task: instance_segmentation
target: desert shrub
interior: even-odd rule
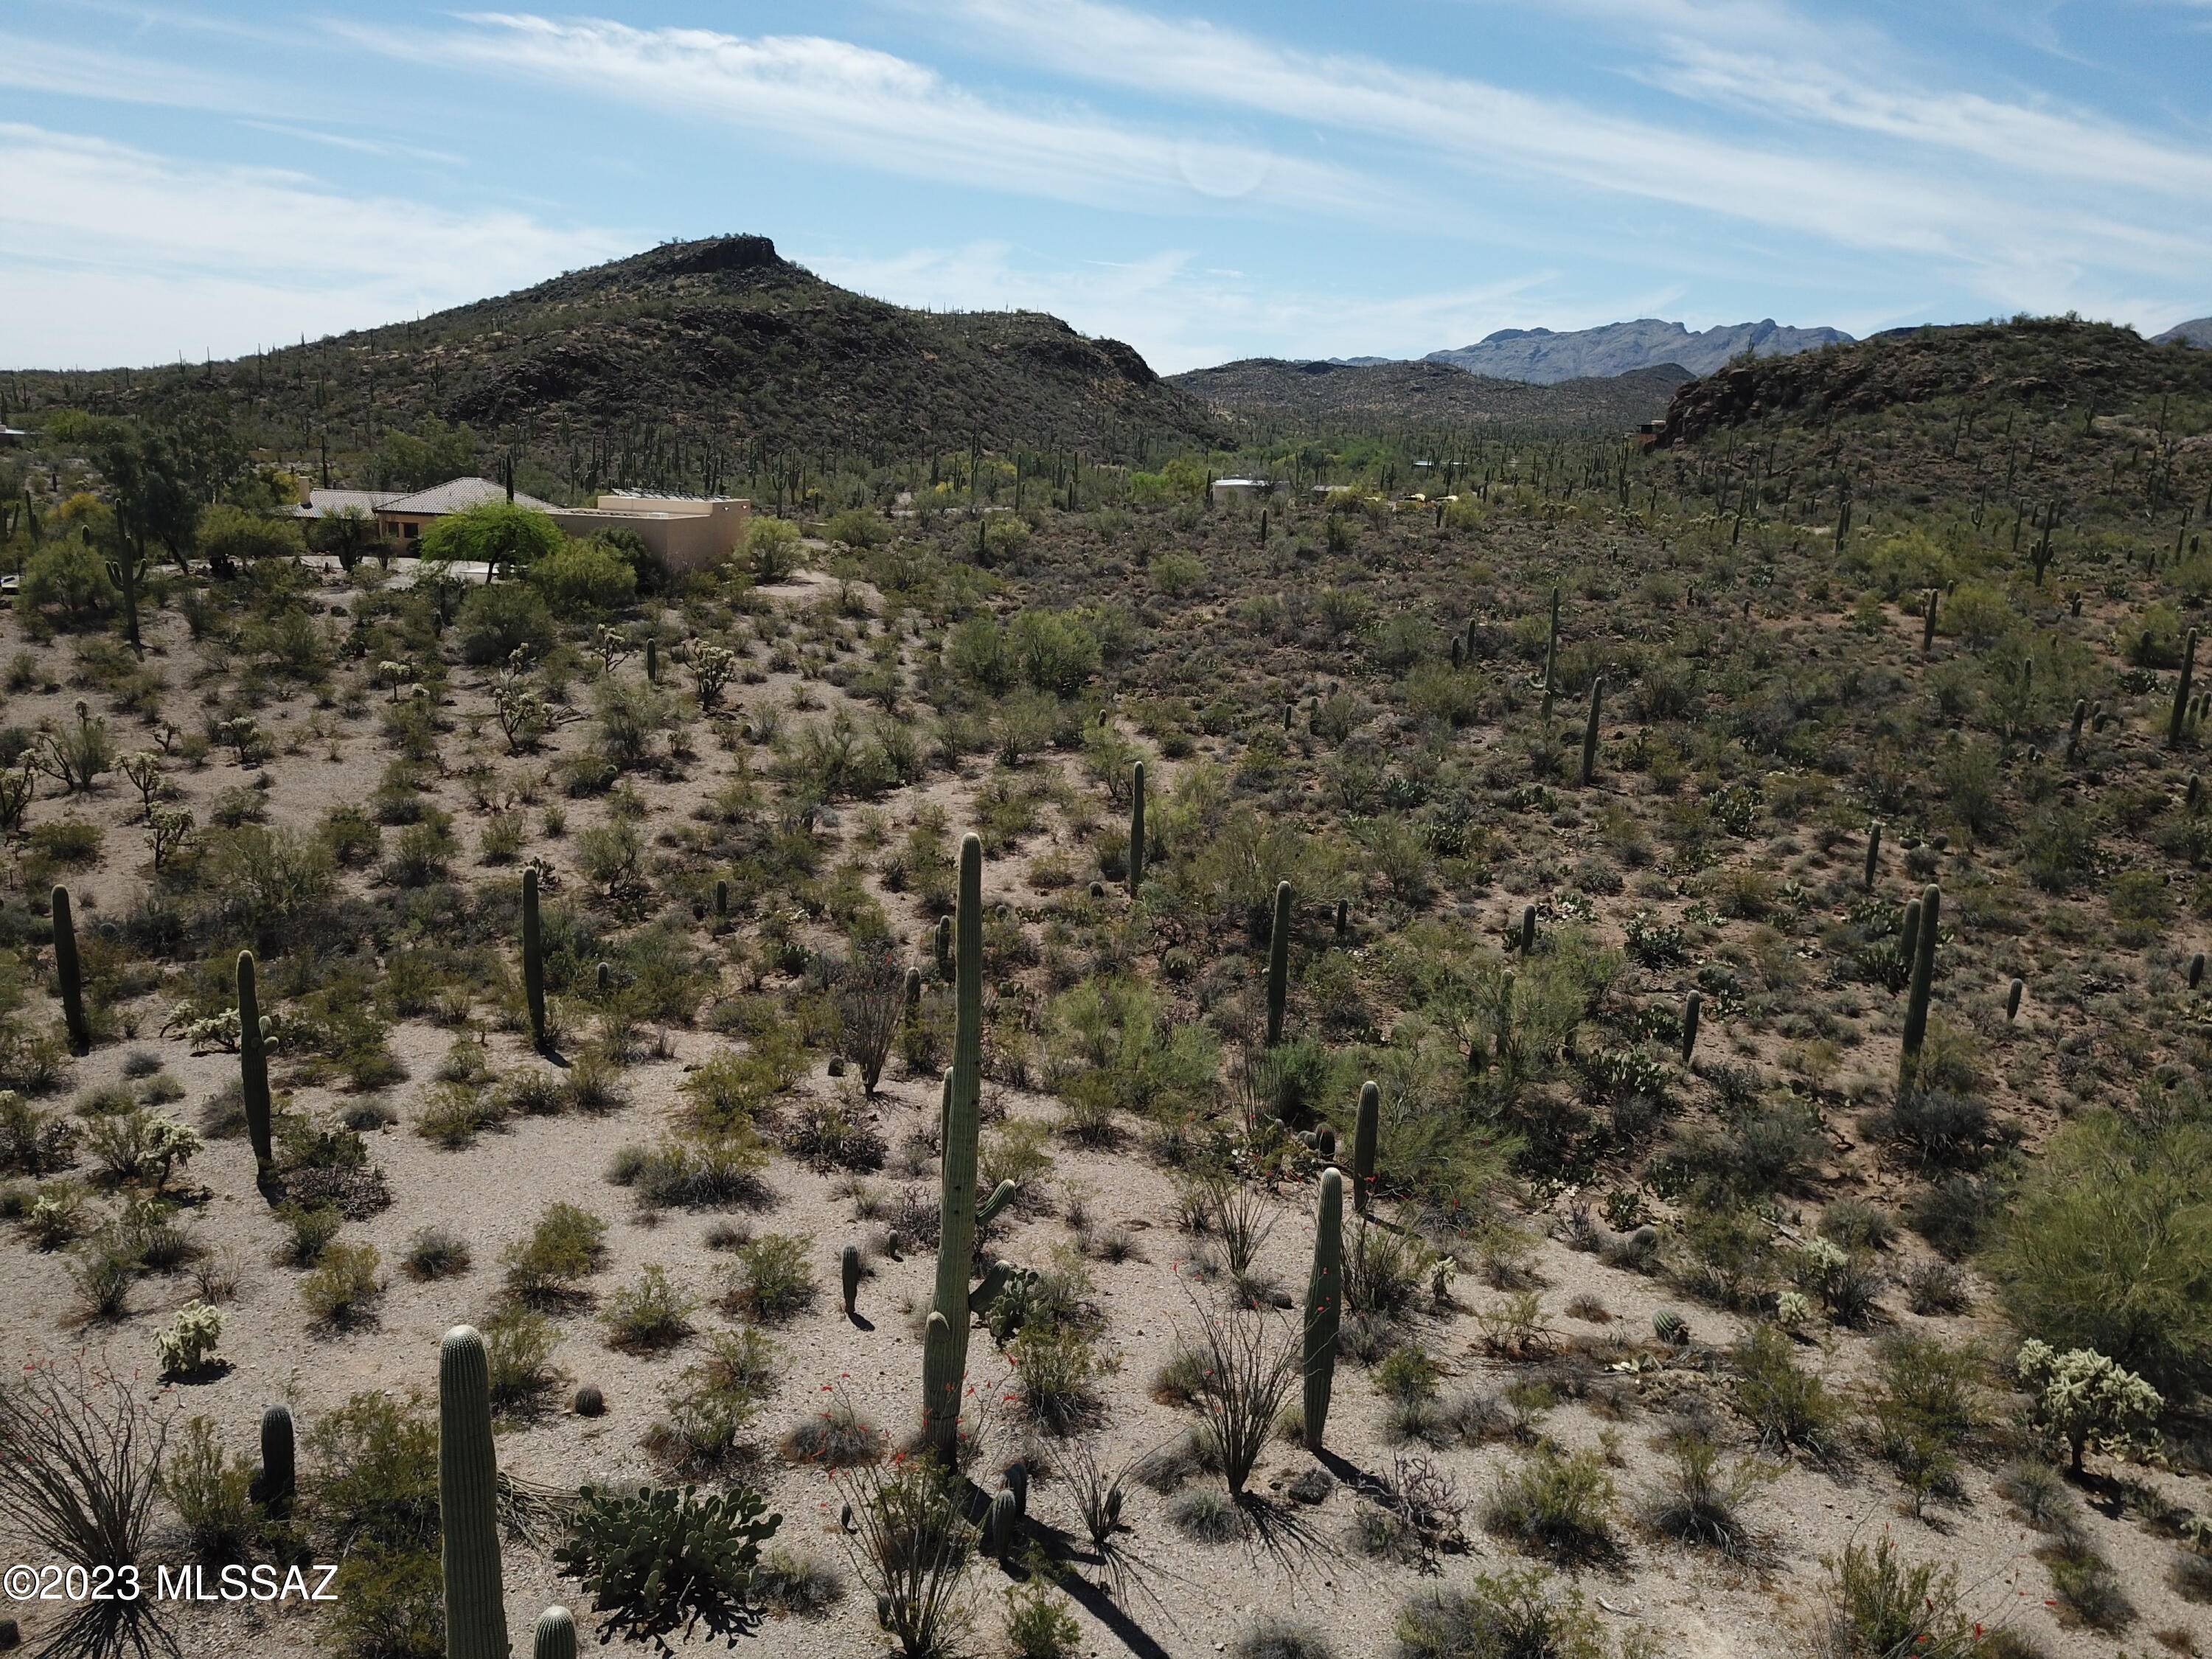
[[[668,697],[648,681],[610,674],[599,680],[592,690],[592,702],[601,753],[618,770],[636,770],[653,763],[654,739],[670,719]]]
[[[696,1299],[681,1291],[669,1279],[665,1267],[657,1262],[646,1267],[635,1285],[617,1291],[609,1299],[605,1316],[610,1346],[636,1352],[654,1352],[684,1340],[696,1330],[689,1316],[697,1308]]]
[[[1645,1498],[1645,1516],[1654,1529],[1680,1540],[1716,1550],[1732,1559],[1745,1554],[1752,1546],[1751,1534],[1740,1512],[1745,1500],[1778,1474],[1775,1467],[1748,1458],[1729,1463],[1709,1435],[1686,1426],[1667,1436],[1664,1447],[1670,1463],[1659,1485]]]
[[[168,1451],[161,1468],[161,1489],[179,1514],[188,1549],[197,1560],[211,1565],[240,1559],[257,1528],[257,1508],[252,1495],[255,1466],[249,1459],[227,1453],[211,1418],[196,1415],[185,1425],[178,1444]]]
[[[783,520],[763,517],[754,519],[750,525],[744,550],[747,567],[757,581],[771,584],[783,580],[798,568],[804,553],[799,527]]]
[[[1950,1349],[1934,1338],[1897,1333],[1878,1343],[1869,1405],[1878,1450],[1895,1468],[1916,1504],[1926,1496],[1945,1494],[1954,1489],[1960,1450],[1980,1428],[1984,1415],[1979,1383],[1981,1361],[1974,1353]]]
[[[813,1304],[819,1290],[807,1261],[811,1238],[784,1234],[763,1234],[739,1247],[727,1298],[732,1307],[750,1318],[767,1324],[785,1321]]]
[[[501,1255],[509,1290],[520,1299],[532,1304],[556,1304],[576,1296],[581,1280],[598,1269],[605,1256],[605,1222],[580,1207],[562,1201],[546,1207],[528,1239],[517,1242]]]
[[[1500,1473],[1485,1511],[1485,1525],[1496,1535],[1568,1562],[1608,1559],[1618,1552],[1613,1528],[1618,1492],[1601,1453],[1592,1450],[1568,1453],[1546,1442],[1531,1449],[1516,1464]]]
[[[647,1445],[669,1462],[688,1467],[713,1468],[727,1461],[739,1449],[744,1434],[756,1419],[763,1401],[774,1391],[781,1373],[781,1356],[775,1343],[758,1329],[748,1327],[717,1333],[709,1340],[706,1356],[686,1368],[669,1399],[667,1415],[648,1433]]]
[[[1954,1315],[1971,1306],[1971,1299],[1962,1272],[1950,1261],[1936,1256],[1915,1262],[1899,1275],[1899,1282],[1906,1293],[1908,1306],[1913,1313],[1923,1316]]]
[[[378,1273],[380,1257],[374,1244],[332,1243],[324,1249],[315,1267],[301,1283],[301,1297],[312,1318],[323,1324],[340,1328],[364,1322],[370,1318],[385,1286]]]
[[[794,1463],[812,1463],[829,1469],[844,1469],[879,1460],[885,1453],[884,1432],[842,1397],[836,1397],[822,1410],[807,1416],[786,1433],[780,1449],[786,1459]]]
[[[411,1237],[402,1260],[403,1269],[410,1277],[424,1283],[467,1272],[473,1256],[466,1240],[445,1229],[434,1226],[421,1229]]]
[[[1889,1538],[1882,1535],[1871,1548],[1849,1544],[1839,1557],[1823,1558],[1827,1576],[1812,1634],[1818,1659],[1892,1659],[1894,1655],[1931,1656],[1933,1659],[1978,1659],[1984,1651],[1983,1632],[1960,1607],[1955,1570],[1907,1562],[1896,1553]]]
[[[480,1324],[486,1352],[490,1400],[495,1410],[507,1416],[522,1416],[542,1408],[561,1379],[550,1359],[562,1334],[546,1316],[519,1304],[500,1309]]]
[[[760,1494],[742,1486],[707,1498],[689,1486],[681,1491],[647,1488],[631,1497],[586,1488],[555,1559],[562,1573],[578,1577],[593,1595],[594,1609],[608,1616],[608,1629],[637,1640],[650,1640],[704,1621],[711,1630],[725,1627],[748,1601],[761,1546],[776,1532],[781,1516],[769,1512]]]
[[[1250,1524],[1234,1496],[1210,1484],[1189,1488],[1179,1493],[1167,1509],[1168,1520],[1187,1538],[1201,1544],[1219,1545],[1235,1541],[1248,1535]]]
[[[550,649],[556,637],[555,621],[542,593],[526,583],[504,582],[474,588],[462,603],[457,621],[463,659],[473,666],[507,663],[518,650],[532,659]]]
[[[1024,1325],[1006,1350],[1019,1383],[1023,1406],[1042,1427],[1056,1435],[1067,1435],[1095,1421],[1100,1409],[1094,1384],[1102,1366],[1088,1340],[1079,1330],[1034,1322]]]
[[[1735,1345],[1732,1354],[1738,1372],[1733,1386],[1737,1409],[1761,1435],[1763,1443],[1804,1450],[1816,1456],[1826,1456],[1836,1449],[1843,1407],[1820,1378],[1800,1368],[1795,1360],[1789,1335],[1774,1325],[1763,1323],[1753,1326]]]
[[[2087,1349],[2110,1358],[2163,1394],[2188,1395],[2212,1379],[2212,1127],[2188,1116],[2139,1122],[2101,1111],[2076,1119],[2053,1136],[2041,1160],[2023,1182],[1989,1262],[2014,1322],[2022,1331],[2060,1350]]]
[[[592,542],[571,542],[532,563],[527,574],[528,583],[543,595],[552,613],[564,617],[592,617],[615,611],[635,602],[637,592],[637,574],[629,562],[608,546]]]
[[[760,1603],[772,1612],[811,1618],[820,1617],[843,1598],[845,1584],[835,1569],[811,1556],[779,1548],[766,1552],[754,1573],[753,1591]]]
[[[1402,1603],[1394,1620],[1397,1659],[1612,1659],[1616,1650],[1597,1613],[1588,1607],[1578,1589],[1556,1597],[1548,1591],[1550,1575],[1541,1570],[1496,1575],[1477,1574],[1469,1587],[1425,1586]]]

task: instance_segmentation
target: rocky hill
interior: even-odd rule
[[[1433,361],[1355,364],[1249,358],[1170,377],[1169,383],[1222,416],[1250,422],[1432,428],[1500,422],[1532,423],[1565,429],[1624,429],[1662,415],[1675,389],[1690,377],[1686,370],[1668,364],[1611,378],[1572,380],[1547,386],[1472,374]]]
[[[1795,328],[1778,325],[1771,319],[1692,332],[1680,323],[1647,318],[1581,331],[1558,332],[1547,329],[1500,330],[1473,345],[1431,353],[1425,361],[1446,363],[1477,374],[1547,385],[1571,379],[1613,377],[1665,363],[1677,364],[1694,374],[1709,374],[1746,352],[1762,358],[1785,356],[1850,341],[1851,337],[1830,327]]]
[[[2186,321],[2153,337],[2154,343],[2184,343],[2195,346],[2212,348],[2212,315]]]
[[[2084,419],[2150,395],[2212,395],[2212,357],[2140,337],[2130,328],[2061,318],[1925,328],[1805,354],[1733,367],[1680,386],[1670,405],[1660,441],[1663,446],[1693,441],[1712,429],[1767,422],[1815,423],[1838,416],[1875,414],[1896,405],[1964,398],[1993,409],[2008,406],[2045,412],[2087,408]]]
[[[517,446],[553,471],[576,478],[693,485],[769,465],[827,465],[839,456],[884,461],[951,449],[1079,447],[1095,456],[1137,456],[1149,446],[1204,441],[1215,435],[1212,417],[1158,378],[1134,349],[1117,341],[1086,338],[1053,316],[1031,312],[943,313],[908,309],[842,289],[779,256],[766,237],[730,236],[674,244],[420,319],[184,370],[10,375],[9,405],[19,411],[64,402],[119,412],[212,400],[271,447],[367,450],[385,430],[416,428],[433,420],[469,424],[483,440]]]

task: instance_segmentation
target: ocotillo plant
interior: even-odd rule
[[[83,1002],[81,964],[74,925],[71,899],[67,887],[56,884],[50,897],[56,974],[70,1042],[73,1050],[82,1054],[90,1048],[90,1035]]]
[[[1925,1035],[1940,915],[1940,888],[1932,883],[1925,886],[1919,907],[1911,989],[1900,1051],[1899,1091],[1902,1095],[1912,1087]]]
[[[2177,746],[2182,740],[2193,679],[2194,661],[2198,639],[2197,630],[2191,628],[2186,637],[2180,672],[2173,699],[2167,737],[2168,746]]]
[[[1692,989],[1686,996],[1682,1013],[1681,1056],[1685,1066],[1691,1065],[1698,1033],[1701,1013],[1702,999],[1700,991]]]
[[[260,1428],[261,1467],[251,1496],[273,1514],[283,1514],[296,1487],[296,1442],[295,1420],[289,1407],[279,1403],[265,1409]]]
[[[1131,772],[1131,802],[1129,823],[1128,871],[1128,890],[1133,898],[1139,892],[1144,875],[1146,822],[1146,769],[1142,760],[1133,763]]]
[[[1267,1045],[1273,1048],[1283,1041],[1287,990],[1289,949],[1293,896],[1291,884],[1286,880],[1279,880],[1275,890],[1267,992]]]
[[[956,988],[953,1056],[944,1089],[940,1158],[940,1232],[935,1287],[924,1342],[924,1437],[930,1449],[950,1467],[956,1451],[970,1317],[969,1285],[977,1227],[994,1216],[1013,1197],[1013,1183],[1006,1182],[980,1206],[976,1194],[982,988],[981,846],[973,833],[963,837],[960,852],[953,951]]]
[[[473,1328],[463,1324],[448,1330],[441,1344],[439,1373],[439,1501],[442,1538],[441,1559],[448,1659],[509,1659],[497,1522],[496,1467],[489,1395],[488,1367],[483,1340]]]
[[[856,1299],[861,1275],[861,1260],[857,1246],[848,1243],[842,1249],[840,1259],[840,1279],[843,1310],[849,1319],[856,1316]]]
[[[1322,1449],[1333,1388],[1337,1342],[1342,1308],[1342,1178],[1333,1166],[1323,1170],[1320,1181],[1314,1254],[1304,1310],[1302,1344],[1304,1442],[1309,1451],[1318,1452]]]
[[[1376,1180],[1379,1125],[1380,1088],[1374,1080],[1363,1083],[1356,1114],[1353,1138],[1354,1200],[1356,1210],[1363,1214],[1368,1212]]]
[[[535,866],[524,871],[521,924],[524,983],[533,1046],[542,1051],[547,1045],[547,1025],[539,904],[539,874]]]
[[[256,963],[251,951],[240,951],[236,963],[236,984],[240,1030],[240,1076],[244,1112],[258,1167],[265,1171],[273,1163],[271,1103],[268,1077],[265,1034],[258,1003]]]
[[[540,1615],[533,1632],[532,1659],[576,1659],[576,1633],[573,1616],[566,1607],[556,1605],[547,1607]]]
[[[1583,746],[1581,782],[1586,787],[1592,782],[1595,770],[1604,683],[1601,676],[1593,679]]]

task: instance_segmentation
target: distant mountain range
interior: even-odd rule
[[[1679,322],[1643,319],[1563,333],[1542,328],[1500,330],[1468,346],[1431,352],[1420,361],[1443,363],[1486,377],[1546,385],[1577,379],[1607,379],[1665,364],[1675,364],[1696,375],[1706,374],[1748,351],[1759,358],[1790,355],[1832,343],[1850,343],[1853,337],[1829,327],[1792,328],[1765,320],[1692,331]],[[1373,367],[1399,360],[1372,356],[1328,359],[1338,367]]]
[[[2154,343],[2182,343],[2199,347],[2212,348],[2212,315],[2182,323],[2152,337]]]

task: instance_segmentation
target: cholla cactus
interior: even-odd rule
[[[1784,1329],[1794,1330],[1809,1322],[1814,1312],[1814,1305],[1811,1299],[1800,1291],[1792,1290],[1781,1292],[1778,1297],[1774,1314],[1774,1322]]]
[[[2092,1349],[2075,1349],[2061,1353],[2039,1340],[2024,1342],[2015,1359],[2015,1373],[2031,1397],[2030,1419],[2035,1426],[2067,1443],[2074,1473],[2081,1473],[2086,1449],[2093,1443],[2118,1456],[2136,1455],[2154,1448],[2159,1439],[2154,1421],[2165,1405],[2161,1395],[2145,1380]]]
[[[143,1143],[145,1161],[155,1168],[156,1192],[164,1188],[172,1174],[186,1164],[204,1149],[204,1143],[198,1131],[167,1115],[155,1115],[147,1123]]]
[[[739,671],[740,659],[734,651],[712,642],[694,642],[687,653],[699,704],[703,710],[717,708],[723,690]]]
[[[199,1372],[213,1359],[221,1338],[224,1318],[219,1310],[196,1298],[178,1310],[168,1329],[156,1334],[154,1345],[164,1375],[190,1376]]]

